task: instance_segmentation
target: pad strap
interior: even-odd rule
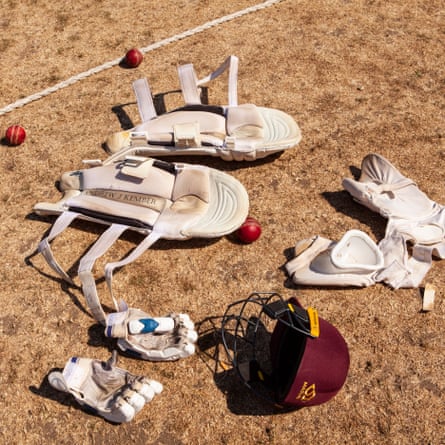
[[[184,101],[187,105],[192,105],[201,104],[201,100],[198,85],[198,80],[194,69],[192,64],[186,64],[178,67],[178,74],[181,86],[182,93]]]
[[[71,223],[79,214],[75,212],[65,211],[59,216],[53,225],[48,236],[41,241],[38,246],[38,252],[42,253],[42,254],[51,268],[60,276],[66,281],[71,284],[75,284],[72,279],[63,269],[56,260],[54,256],[50,247],[50,242],[66,229]]]
[[[186,104],[201,104],[200,92],[199,87],[218,77],[228,69],[228,106],[238,106],[237,93],[237,83],[239,59],[235,56],[231,55],[213,72],[204,78],[198,80],[192,64],[183,65],[178,67],[178,74],[181,86],[183,97]]]
[[[122,260],[117,262],[112,263],[108,263],[105,267],[105,277],[108,288],[114,303],[118,311],[120,306],[116,303],[116,300],[113,294],[112,285],[112,277],[114,269],[124,266],[134,261],[138,258],[158,240],[162,237],[162,233],[154,229],[150,234],[146,236],[142,242],[126,257]]]
[[[205,84],[219,76],[228,69],[229,78],[228,83],[228,106],[238,106],[237,93],[237,85],[238,69],[239,61],[238,57],[231,55],[212,73],[206,77],[198,81],[198,86]]]
[[[412,249],[412,255],[409,257],[406,241],[404,236],[395,231],[390,233],[379,243],[379,247],[384,255],[386,267],[377,273],[376,277],[376,281],[383,281],[395,289],[402,288],[414,288],[418,287],[431,267],[433,253],[441,258],[445,258],[445,241],[431,245],[415,244]]]
[[[146,122],[152,119],[157,116],[156,110],[154,105],[151,91],[148,82],[146,78],[142,78],[137,80],[133,82],[133,88],[137,101],[138,108],[141,119],[142,122]]]
[[[79,265],[78,274],[82,285],[82,289],[89,308],[95,319],[99,322],[104,325],[106,324],[106,316],[99,299],[95,282],[92,271],[95,261],[107,251],[128,227],[127,225],[112,224],[97,240],[85,256],[81,260]],[[117,302],[113,299],[115,306],[118,307]]]

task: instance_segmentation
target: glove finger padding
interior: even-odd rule
[[[152,361],[172,361],[192,355],[195,351],[195,346],[198,336],[194,324],[187,314],[171,314],[164,317],[153,317],[141,310],[133,308],[128,308],[123,311],[110,314],[107,318],[105,332],[106,337],[118,338],[117,344],[121,350],[139,358]]]
[[[161,393],[163,388],[161,383],[141,376],[134,375],[123,369],[116,367],[116,351],[113,351],[112,357],[106,362],[87,358],[71,357],[66,364],[63,372],[53,371],[48,376],[48,380],[51,386],[58,390],[72,394],[78,403],[108,420],[115,423],[130,422],[140,410],[157,395]]]

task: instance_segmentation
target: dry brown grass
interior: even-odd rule
[[[386,156],[435,200],[445,204],[444,4],[439,0],[413,1],[284,0],[276,6],[248,15],[148,53],[140,67],[132,70],[114,67],[0,117],[0,131],[17,122],[29,132],[25,144],[17,148],[1,145],[0,239],[3,255],[0,269],[1,337],[0,388],[1,442],[7,444],[239,444],[445,444],[444,385],[444,262],[435,261],[427,279],[438,288],[434,312],[422,313],[419,289],[392,290],[381,285],[360,289],[295,288],[280,268],[286,261],[286,252],[298,240],[317,233],[337,240],[350,228],[362,229],[377,240],[382,238],[386,221],[352,201],[340,184],[370,151]],[[264,235],[252,245],[237,245],[230,236],[216,241],[161,242],[136,262],[115,275],[116,292],[132,305],[160,315],[171,310],[186,311],[204,330],[209,317],[220,317],[227,305],[255,290],[278,291],[285,296],[297,295],[304,305],[312,304],[342,332],[350,346],[351,368],[344,389],[327,404],[286,414],[272,414],[235,380],[216,372],[211,357],[202,353],[177,363],[155,364],[121,357],[120,366],[162,381],[165,392],[149,405],[129,424],[116,426],[81,411],[70,397],[50,389],[45,377],[52,368],[61,368],[71,354],[106,359],[113,345],[105,339],[87,312],[80,289],[63,286],[39,256],[26,260],[52,222],[32,216],[34,203],[59,199],[54,183],[62,172],[82,167],[81,159],[105,157],[101,145],[106,135],[121,128],[116,109],[120,105],[134,123],[138,123],[130,82],[146,75],[155,93],[177,89],[176,65],[193,61],[199,74],[205,75],[231,53],[240,57],[239,101],[287,110],[301,126],[304,139],[299,146],[269,160],[252,164],[228,163],[213,159],[189,159],[228,171],[246,185],[251,201],[251,214],[261,221]],[[114,0],[63,2],[43,0],[7,1],[0,8],[1,52],[0,106],[4,106],[77,74],[121,56],[132,46],[142,47],[256,3],[252,0],[224,1],[122,2]],[[97,227],[78,224],[53,246],[64,265],[69,266],[97,236]],[[118,242],[114,253],[125,253],[138,238],[131,235]],[[225,92],[216,87],[210,91],[213,103],[226,103]],[[101,282],[98,289],[109,307],[106,290]],[[103,265],[100,261],[95,273],[100,276]]]

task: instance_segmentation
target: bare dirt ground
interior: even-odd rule
[[[268,8],[253,12],[148,52],[139,68],[129,70],[117,65],[0,116],[0,133],[13,123],[25,126],[28,136],[23,146],[0,145],[1,192],[0,341],[0,441],[5,444],[241,444],[445,444],[444,382],[444,316],[445,262],[435,261],[426,279],[437,288],[434,311],[421,312],[422,289],[393,290],[381,284],[366,288],[296,287],[282,269],[296,241],[317,234],[337,240],[350,228],[362,229],[377,241],[383,238],[386,220],[352,201],[340,182],[350,176],[369,152],[381,153],[437,202],[445,204],[445,75],[444,71],[445,13],[443,1],[315,0],[285,0]],[[281,109],[292,115],[301,127],[303,139],[299,146],[260,162],[228,163],[212,158],[189,158],[186,162],[206,164],[232,174],[244,184],[250,196],[250,214],[262,222],[263,234],[257,242],[243,246],[229,236],[217,240],[161,241],[134,263],[115,274],[115,293],[131,304],[157,316],[173,311],[187,312],[203,332],[212,329],[211,320],[218,320],[230,302],[246,297],[253,291],[277,291],[287,298],[296,294],[304,306],[316,306],[321,316],[337,326],[350,346],[351,366],[343,391],[326,404],[285,414],[274,413],[231,376],[219,373],[205,343],[195,356],[173,363],[152,363],[121,356],[119,366],[162,382],[165,390],[130,423],[117,426],[82,411],[70,396],[51,389],[46,378],[50,370],[63,367],[69,357],[75,355],[107,360],[113,347],[88,313],[80,288],[65,286],[33,251],[54,220],[33,215],[33,204],[42,201],[54,202],[61,197],[54,184],[62,172],[84,167],[81,160],[107,157],[101,145],[108,134],[139,122],[131,82],[146,75],[155,94],[179,88],[175,67],[192,61],[199,75],[207,75],[232,53],[240,57],[239,102]],[[131,47],[144,47],[255,4],[253,0],[231,2],[202,0],[161,2],[3,0],[0,10],[0,106],[5,106],[121,56]],[[65,267],[70,267],[96,238],[101,228],[91,224],[77,224],[54,243],[54,250]],[[126,253],[141,238],[128,234],[109,252],[112,258]],[[113,307],[101,278],[106,255],[95,268],[100,293],[107,308]],[[210,88],[211,103],[227,103],[223,83]]]

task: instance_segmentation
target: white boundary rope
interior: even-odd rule
[[[247,14],[269,7],[282,1],[283,0],[269,0],[262,3],[257,4],[247,8],[211,21],[199,26],[162,40],[148,46],[140,49],[141,53],[146,53],[199,33],[221,24],[240,17]],[[123,58],[121,57],[96,67],[74,76],[53,86],[8,105],[0,110],[0,115],[3,115],[36,100],[49,95],[57,91],[73,84],[81,80],[115,66],[122,62]]]

